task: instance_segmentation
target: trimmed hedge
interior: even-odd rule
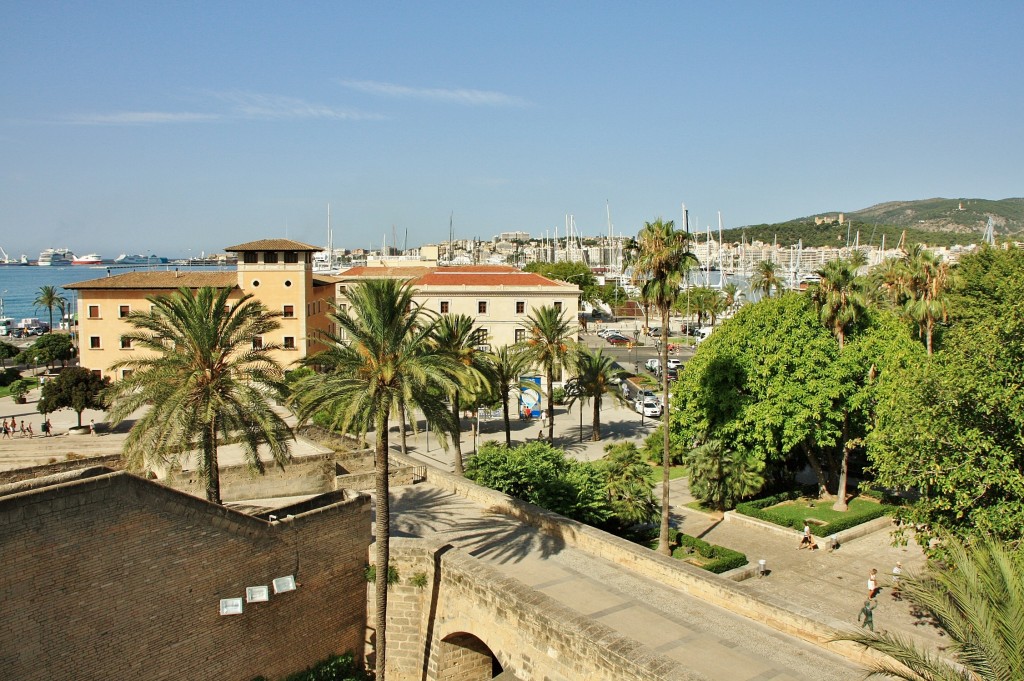
[[[734,550],[707,542],[680,532],[674,528],[669,528],[669,536],[673,559],[686,560],[692,552],[709,561],[697,566],[707,571],[718,574],[746,565],[748,561],[746,555]],[[647,540],[647,545],[653,549],[657,547],[658,538],[654,537]],[[688,552],[683,548],[692,549]]]
[[[284,681],[370,681],[372,676],[357,666],[351,653],[346,654],[326,659],[303,671],[288,676]],[[253,679],[253,681],[266,681],[265,677],[260,676]]]
[[[795,490],[743,503],[736,505],[736,512],[784,527],[790,527],[798,531],[803,530],[803,521],[773,512],[769,507],[787,501],[796,500],[806,495],[802,491]],[[848,529],[883,516],[892,514],[896,511],[896,507],[886,504],[878,504],[875,508],[862,512],[846,516],[833,520],[822,526],[811,524],[812,534],[819,537],[831,535]]]

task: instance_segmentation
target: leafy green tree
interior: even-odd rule
[[[535,262],[529,263],[524,267],[524,271],[536,273],[551,279],[562,281],[578,286],[582,292],[582,301],[591,302],[601,299],[601,288],[589,266],[581,262],[563,262],[554,263],[548,262]]]
[[[668,336],[670,313],[680,296],[680,286],[685,282],[688,271],[699,263],[696,258],[689,250],[688,234],[675,230],[673,222],[659,218],[653,222],[647,222],[638,235],[636,254],[632,261],[634,279],[641,283],[641,299],[658,309],[661,314],[661,364],[667,367],[668,351]],[[669,405],[668,371],[662,374],[663,431],[663,476],[662,512],[658,552],[664,555],[671,555],[669,532],[670,511],[669,500],[669,470],[671,461],[668,422],[670,409]]]
[[[304,421],[319,413],[326,417],[331,426],[362,439],[371,428],[376,432],[375,457],[376,679],[384,680],[387,648],[387,579],[390,551],[389,448],[389,420],[409,408],[419,408],[442,444],[454,429],[451,412],[444,402],[445,396],[452,395],[465,376],[465,368],[453,354],[437,351],[432,341],[438,320],[413,300],[417,292],[410,286],[391,279],[375,279],[348,289],[349,307],[335,310],[331,317],[340,334],[324,336],[326,349],[304,359],[305,366],[319,367],[322,373],[298,380],[290,400],[300,420]]]
[[[942,347],[929,361],[907,367],[899,380],[878,393],[877,422],[868,442],[872,468],[880,486],[913,493],[915,501],[901,510],[902,520],[917,527],[916,537],[923,545],[938,531],[968,538],[982,532],[1007,539],[1024,538],[1024,448],[1024,298],[1024,250],[983,249],[979,253],[962,258],[958,267],[960,282],[950,293],[950,326],[944,335]]]
[[[691,493],[703,504],[715,510],[727,510],[735,507],[738,502],[754,495],[762,489],[765,480],[761,474],[764,467],[764,461],[755,456],[750,456],[745,452],[727,448],[721,440],[710,440],[690,450],[684,457],[684,463],[687,468]]]
[[[601,350],[593,352],[586,348],[580,348],[574,362],[576,375],[567,383],[566,392],[571,396],[568,402],[569,407],[577,401],[582,404],[589,401],[593,404],[592,432],[591,440],[595,442],[601,440],[600,415],[602,396],[610,391],[611,379],[614,374],[615,361],[611,357],[605,356]]]
[[[12,398],[19,402],[24,399],[35,383],[34,380],[22,379],[17,379],[8,385],[8,392]]]
[[[493,393],[495,393],[502,404],[506,444],[511,447],[511,428],[509,403],[511,394],[520,390],[521,378],[530,366],[531,359],[528,353],[520,346],[501,346],[491,354],[484,357],[486,364],[485,376]]]
[[[26,364],[40,364],[44,363],[49,367],[59,361],[63,367],[74,355],[74,348],[70,336],[62,333],[49,333],[37,338],[29,347],[22,350],[18,357],[20,362]]]
[[[888,657],[868,665],[870,674],[914,681],[998,681],[1019,679],[1024,663],[1024,558],[1021,548],[983,539],[972,545],[948,538],[943,545],[948,558],[943,565],[932,562],[923,576],[906,575],[901,578],[901,590],[904,597],[929,614],[949,637],[952,660],[937,655],[896,634],[867,632],[852,633],[839,639],[857,642]]]
[[[672,411],[672,437],[676,447],[685,451],[710,440],[720,440],[726,449],[745,452],[752,466],[764,465],[764,478],[773,485],[786,481],[792,470],[808,463],[816,474],[821,497],[837,491],[844,448],[860,455],[864,448],[864,437],[872,424],[875,390],[897,377],[899,368],[919,360],[923,352],[899,319],[882,312],[867,315],[857,334],[850,336],[843,354],[827,329],[821,323],[808,296],[787,295],[746,306],[703,343],[680,375]]]
[[[533,309],[523,324],[528,332],[523,344],[532,361],[544,368],[547,384],[548,440],[553,442],[554,404],[554,385],[556,372],[560,373],[571,359],[576,346],[576,328],[569,319],[566,311],[557,309],[552,305]]]
[[[49,329],[53,330],[53,309],[56,308],[63,310],[68,302],[55,286],[49,285],[45,285],[40,287],[36,298],[34,299],[33,304],[37,308],[44,308],[48,310],[49,314]]]
[[[0,342],[0,368],[6,368],[6,362],[8,359],[12,359],[20,355],[21,349],[14,345],[6,342]]]
[[[194,292],[184,286],[171,295],[147,297],[151,310],[131,313],[126,319],[133,329],[122,336],[143,351],[110,367],[124,377],[111,385],[106,395],[111,423],[115,426],[143,407],[148,408],[130,430],[123,449],[130,466],[138,469],[159,461],[176,461],[198,449],[197,472],[205,483],[207,500],[221,504],[218,457],[219,445],[230,438],[240,440],[250,467],[261,473],[265,470],[258,449],[265,444],[275,463],[282,467],[290,460],[291,430],[273,408],[274,396],[283,394],[283,371],[270,354],[276,346],[265,342],[254,348],[254,340],[280,327],[275,315],[249,294],[229,303],[230,289],[201,288]]]
[[[650,479],[652,469],[633,441],[605,445],[605,456],[602,461],[607,477],[607,492],[613,516],[624,526],[652,523],[657,519],[659,512],[658,504],[653,494]]]
[[[109,379],[99,377],[83,367],[71,367],[64,370],[54,379],[46,382],[41,392],[41,396],[36,408],[43,414],[48,414],[64,408],[70,408],[77,413],[77,427],[82,428],[82,412],[86,409],[103,409],[105,405],[101,395],[109,384]]]
[[[484,443],[476,455],[469,460],[466,467],[466,477],[482,485],[579,521],[596,525],[605,522],[610,516],[611,510],[607,497],[604,473],[593,466],[566,457],[563,451],[545,442],[533,441],[512,448],[492,441]]]
[[[478,338],[478,330],[472,318],[467,315],[444,314],[437,320],[430,341],[435,351],[450,354],[463,367],[465,376],[461,382],[455,382],[452,387],[451,402],[453,430],[451,434],[454,452],[454,471],[456,475],[463,475],[463,458],[461,444],[461,398],[467,389],[479,393],[483,386],[485,366],[485,354],[476,347],[487,342]]]
[[[761,260],[757,265],[750,283],[752,291],[757,291],[761,293],[766,297],[771,298],[773,290],[781,294],[784,289],[784,285],[778,273],[778,266],[773,261],[765,260]]]

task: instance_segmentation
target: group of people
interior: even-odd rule
[[[872,568],[868,576],[867,584],[868,594],[863,606],[858,615],[858,622],[862,622],[862,627],[874,632],[873,611],[877,606],[877,596],[881,589],[878,583],[878,569]],[[897,562],[892,571],[891,583],[892,587],[892,596],[894,600],[902,600],[901,584],[902,568],[902,562]]]
[[[16,436],[34,438],[34,430],[31,422],[27,423],[23,420],[17,422],[14,417],[10,417],[9,421],[6,417],[2,420],[2,426],[0,426],[0,439],[12,439]],[[44,419],[41,428],[43,435],[49,437],[52,429],[48,419]]]

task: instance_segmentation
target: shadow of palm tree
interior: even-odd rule
[[[461,496],[427,485],[417,485],[393,490],[391,504],[391,536],[434,538],[450,543],[476,557],[500,563],[518,562],[532,555],[547,557],[565,550],[565,540],[529,526],[502,513],[483,508]]]

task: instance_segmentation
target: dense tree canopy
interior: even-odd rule
[[[912,340],[905,324],[890,314],[876,311],[866,315],[848,331],[844,352],[819,318],[810,296],[793,293],[745,307],[702,344],[681,375],[674,395],[672,428],[673,448],[682,452],[716,439],[734,456],[743,457],[745,470],[762,470],[766,483],[779,482],[809,463],[818,477],[820,493],[836,492],[843,451],[861,452],[868,428],[874,391],[900,368],[923,356],[923,349]]]
[[[48,367],[59,361],[63,367],[74,355],[74,347],[70,336],[62,333],[47,333],[37,338],[34,343],[20,352],[19,359],[23,364],[46,364]]]
[[[77,426],[82,428],[82,412],[86,409],[103,409],[105,405],[101,396],[103,391],[109,383],[109,379],[99,377],[83,367],[70,367],[61,372],[56,378],[44,384],[37,407],[40,413],[47,414],[68,407],[77,413]]]
[[[601,299],[602,290],[594,274],[586,264],[581,262],[548,262],[533,262],[526,265],[524,270],[528,272],[534,272],[551,279],[563,281],[578,286],[582,291],[582,297],[584,301],[592,302]]]
[[[1024,371],[1024,251],[988,249],[960,261],[957,286],[950,292],[950,325],[944,334],[942,347],[927,364],[909,367],[901,379],[880,393],[877,411],[878,425],[868,442],[873,468],[880,485],[919,495],[903,516],[922,530],[917,537],[923,542],[940,529],[964,536],[995,534],[1009,539],[1024,536]]]

